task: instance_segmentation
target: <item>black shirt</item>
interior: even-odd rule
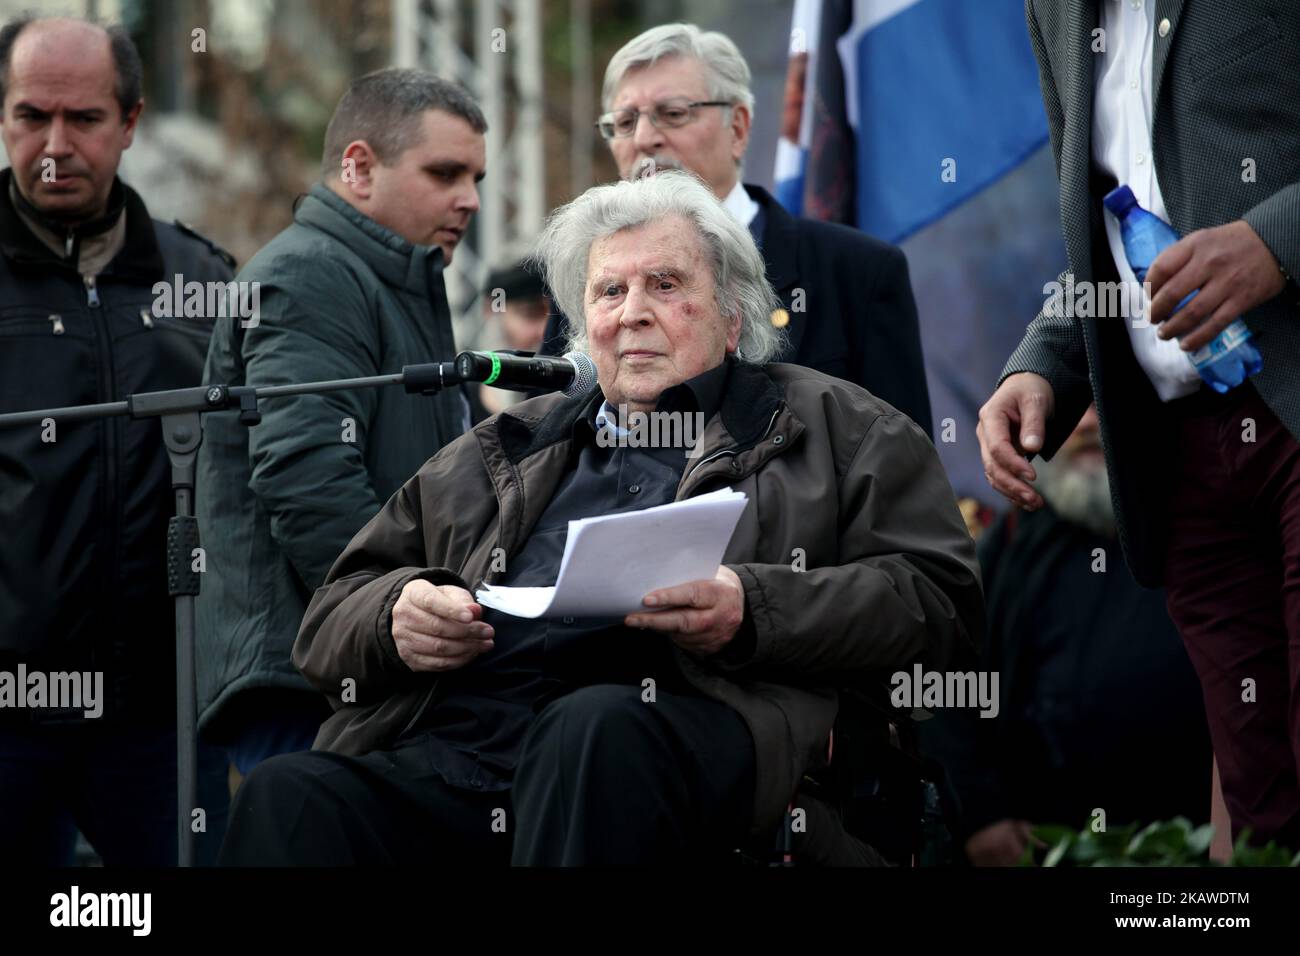
[[[548,702],[576,688],[596,683],[640,684],[651,677],[659,690],[694,694],[674,664],[670,639],[659,631],[625,628],[621,618],[525,619],[484,608],[483,620],[494,628],[494,648],[462,668],[443,674],[433,701],[402,740],[426,739],[435,770],[452,786],[498,791],[509,788],[522,740],[535,713]],[[640,510],[674,501],[687,461],[685,448],[604,447],[597,440],[597,416],[605,402],[599,391],[575,422],[572,465],[521,550],[509,559],[507,570],[496,583],[507,586],[554,586],[572,519]],[[656,410],[702,414],[705,422],[718,410],[729,372],[728,361],[661,394]]]

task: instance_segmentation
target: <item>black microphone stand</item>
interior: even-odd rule
[[[202,414],[238,408],[240,422],[250,427],[260,422],[259,399],[402,384],[407,392],[434,395],[446,386],[461,383],[453,362],[406,366],[401,373],[270,387],[211,385],[131,395],[124,401],[0,414],[0,428],[40,424],[47,418],[59,424],[122,416],[159,419],[170,462],[175,511],[169,521],[166,545],[168,588],[175,605],[177,739],[178,866],[193,867],[195,856],[194,832],[189,821],[197,802],[197,698],[194,659],[195,612],[194,599],[200,591],[200,574],[193,569],[192,555],[199,546],[198,524],[194,515],[195,461],[202,439]]]

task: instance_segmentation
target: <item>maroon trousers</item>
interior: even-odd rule
[[[1201,682],[1211,736],[1235,838],[1248,826],[1256,844],[1271,840],[1300,851],[1300,446],[1248,383],[1223,396],[1203,391],[1171,403],[1179,439],[1170,484],[1171,524],[1166,566],[1167,605]]]

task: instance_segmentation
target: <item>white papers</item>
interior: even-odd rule
[[[571,616],[578,617],[619,617],[645,608],[641,600],[650,591],[703,579],[713,579],[747,500],[745,494],[727,488],[712,493],[634,512],[571,520],[556,585],[552,587],[503,587],[486,585],[475,593],[481,605],[524,618]]]

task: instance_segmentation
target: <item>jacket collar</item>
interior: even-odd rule
[[[724,362],[719,365],[664,391],[659,397],[656,410],[665,412],[702,413],[706,422],[719,411],[731,368],[735,362]],[[618,410],[605,400],[595,414],[579,416],[574,426],[576,435],[581,435],[584,426],[591,435],[600,431],[602,420],[617,431],[621,428],[617,416]]]
[[[9,197],[19,213],[28,221],[52,233],[72,236],[81,239],[102,235],[114,227],[124,211],[125,205],[125,194],[123,184],[116,177],[111,186],[105,213],[92,220],[71,224],[48,217],[21,194],[14,178],[11,174],[8,187]]]
[[[751,198],[758,203],[765,216],[762,243],[762,253],[767,264],[768,280],[778,294],[797,283],[799,274],[798,265],[798,222],[773,196],[760,186],[745,183],[745,189]]]
[[[431,259],[439,272],[442,267],[442,249],[437,246],[416,246],[358,210],[320,182],[312,186],[295,211],[295,221],[327,233],[357,255],[387,284],[408,290],[422,296],[427,295],[427,268]]]
[[[733,364],[718,412],[723,427],[737,448],[745,448],[762,439],[783,399],[782,390],[762,367],[729,359]],[[497,421],[497,434],[502,450],[510,461],[517,463],[545,448],[572,437],[574,425],[581,417],[591,415],[603,397],[598,384],[584,394],[564,398],[537,419],[507,410],[501,413]],[[705,448],[706,455],[714,449]]]
[[[165,265],[148,210],[138,193],[117,178],[112,193],[118,197],[126,216],[126,232],[123,248],[104,271],[104,275],[152,283],[164,279]],[[37,271],[60,271],[75,272],[75,263],[57,255],[38,239],[21,219],[10,196],[10,182],[13,174],[12,167],[0,172],[0,252],[17,267]]]

